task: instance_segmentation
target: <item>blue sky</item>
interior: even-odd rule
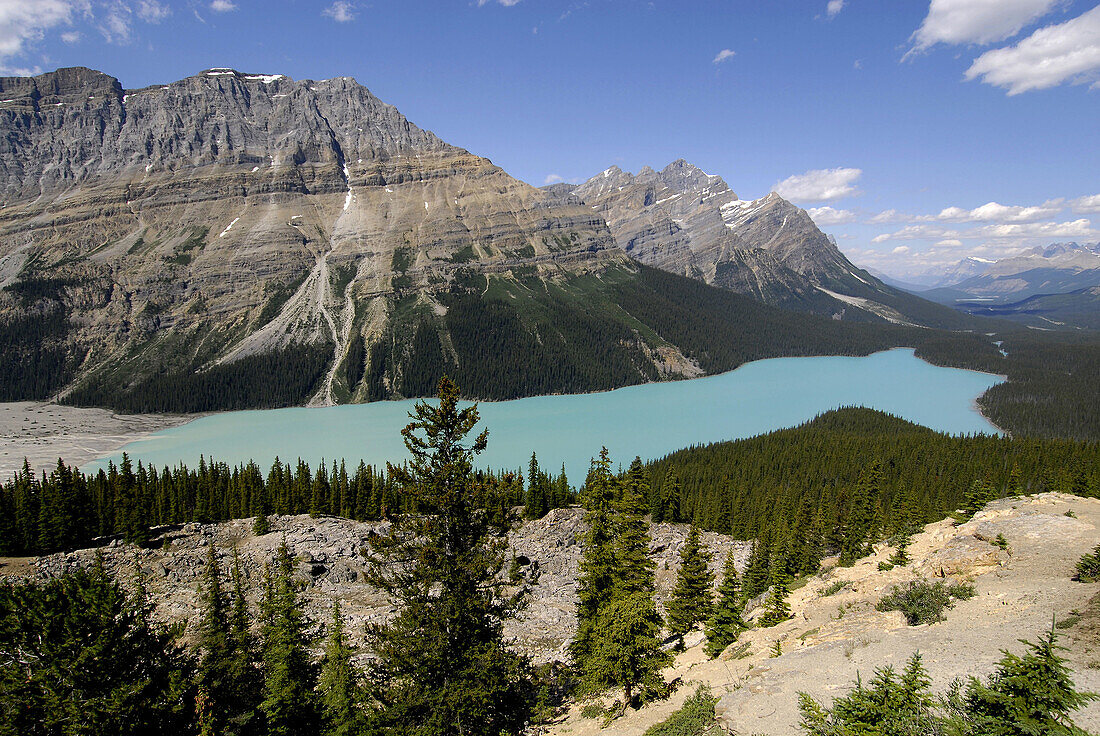
[[[344,2],[287,0],[0,0],[0,66],[8,75],[82,64],[113,74],[128,88],[174,80],[216,66],[302,78],[354,77],[417,124],[493,161],[531,184],[582,180],[613,164],[634,172],[646,164],[658,168],[681,157],[722,176],[742,198],[756,198],[775,188],[808,210],[854,261],[906,277],[972,255],[994,259],[1040,243],[1100,240],[1100,4],[1069,0],[386,0]]]

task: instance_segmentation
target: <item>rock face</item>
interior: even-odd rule
[[[774,193],[757,200],[740,200],[721,177],[706,173],[681,158],[658,172],[646,166],[635,175],[613,166],[570,191],[606,219],[620,247],[640,262],[757,298],[765,302],[823,314],[841,314],[852,309],[864,319],[910,321],[888,302],[895,294],[893,289],[849,262],[830,238],[819,230],[806,212]],[[567,191],[559,184],[553,191],[560,199]]]
[[[365,388],[345,385],[338,367],[359,336],[369,346],[392,324],[400,303],[441,310],[433,295],[451,288],[457,271],[483,279],[522,267],[546,280],[630,266],[599,216],[578,203],[564,203],[511,177],[487,160],[451,145],[416,126],[350,78],[313,81],[215,68],[170,84],[129,91],[104,73],[75,67],[28,78],[0,78],[0,286],[23,288],[0,293],[0,316],[26,313],[43,293],[64,306],[70,327],[66,343],[79,355],[82,375],[111,368],[113,380],[132,380],[153,353],[178,365],[212,365],[297,345],[322,345],[332,352],[329,371],[315,398],[318,404],[363,397]]]
[[[116,543],[102,549],[107,568],[125,582],[141,571],[159,616],[170,621],[186,621],[193,627],[199,610],[198,588],[210,545],[214,545],[222,571],[229,572],[236,549],[251,602],[256,603],[265,565],[271,562],[283,538],[296,562],[296,576],[306,587],[307,612],[319,623],[326,623],[331,602],[339,599],[353,641],[362,644],[365,623],[383,621],[396,610],[383,595],[363,582],[369,537],[386,531],[387,522],[359,522],[333,517],[272,517],[272,532],[258,538],[252,534],[250,519],[208,525],[190,524],[164,532],[164,545],[158,549],[142,549]],[[580,508],[556,509],[540,520],[524,523],[508,535],[509,545],[518,562],[520,577],[516,583],[529,589],[528,603],[518,618],[506,623],[506,635],[537,662],[568,659],[564,648],[575,632],[576,581],[586,528]],[[671,595],[688,529],[685,525],[660,524],[651,526],[653,560],[657,563],[658,600],[663,604]],[[96,549],[40,557],[26,573],[44,580],[93,563]],[[706,531],[701,538],[712,555],[712,568],[719,577],[727,554],[732,550],[738,569],[743,570],[752,545]]]

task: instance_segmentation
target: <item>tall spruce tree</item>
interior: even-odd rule
[[[659,693],[664,685],[659,672],[672,661],[672,655],[660,647],[661,618],[651,593],[639,592],[617,598],[602,608],[598,620],[598,635],[594,637],[592,650],[584,668],[582,678],[585,689],[591,692],[615,686],[624,688],[624,706],[633,704],[640,688],[647,692]]]
[[[615,535],[614,550],[615,570],[612,596],[621,596],[641,592],[652,595],[655,590],[655,563],[650,557],[650,545],[649,525],[646,519],[648,511],[648,486],[640,459],[636,458],[632,467],[635,473],[628,473],[620,487],[621,491],[618,502],[614,505],[615,517],[613,524]]]
[[[675,523],[684,521],[681,508],[682,500],[682,486],[679,476],[670,468],[666,476],[661,503],[661,520],[667,523]]]
[[[231,656],[228,632],[226,625],[228,603],[222,587],[220,568],[215,547],[210,544],[200,587],[200,599],[202,606],[199,622],[198,650],[200,658],[198,676],[199,695],[201,706],[198,710],[199,728],[201,734],[223,734],[226,730],[230,703],[234,686],[230,672]]]
[[[371,539],[373,562],[368,580],[391,596],[400,609],[393,621],[369,628],[368,637],[376,657],[371,670],[380,708],[372,715],[373,728],[427,736],[456,734],[496,736],[520,731],[530,712],[534,694],[527,661],[504,648],[501,620],[514,611],[514,601],[503,599],[504,541],[491,535],[487,515],[473,503],[472,458],[486,448],[487,431],[463,443],[478,421],[477,407],[458,409],[459,388],[445,376],[438,385],[438,406],[417,402],[402,435],[412,458],[410,465],[389,470],[419,511],[396,518],[388,534]]]
[[[769,591],[764,604],[764,612],[759,621],[760,627],[769,627],[774,626],[790,618],[790,609],[787,601],[790,591],[789,587],[790,581],[787,571],[786,561],[780,555],[772,562]]]
[[[358,672],[351,663],[352,649],[348,643],[338,600],[333,605],[333,616],[322,661],[318,685],[321,708],[323,736],[357,736],[363,733],[366,726],[363,691]]]
[[[315,669],[308,654],[308,623],[303,612],[296,583],[292,575],[292,563],[289,551],[284,540],[277,551],[275,565],[267,570],[261,607],[264,687],[260,709],[264,717],[266,733],[272,736],[298,736],[310,732],[317,722],[317,710],[313,689]]]
[[[867,554],[870,540],[875,534],[875,521],[878,508],[878,500],[881,493],[881,464],[876,460],[861,475],[855,486],[849,505],[840,552],[840,565],[849,566]]]
[[[716,657],[732,644],[747,627],[742,618],[743,604],[740,593],[740,581],[738,577],[732,549],[727,557],[723,570],[723,579],[718,589],[718,596],[705,630],[707,638],[705,649],[710,658]]]
[[[585,519],[588,529],[584,540],[582,557],[579,564],[577,618],[578,629],[570,646],[570,653],[577,668],[582,671],[592,649],[592,639],[597,629],[599,611],[610,599],[618,581],[615,544],[616,538],[615,520],[616,482],[611,472],[611,463],[606,447],[601,449],[598,459],[593,460],[586,481],[582,501],[586,510]]]
[[[702,544],[698,527],[692,526],[681,554],[681,562],[672,598],[668,606],[668,626],[670,634],[677,637],[679,646],[683,646],[683,636],[699,624],[706,622],[711,612],[712,600],[711,586],[715,577],[709,569],[710,554]]]
[[[241,569],[239,551],[234,547],[231,573],[232,589],[229,604],[228,659],[228,678],[232,685],[231,697],[226,704],[226,721],[224,733],[228,736],[246,736],[259,733],[259,719],[258,711],[262,693],[262,681],[257,664],[258,656],[256,640],[250,629],[250,617],[248,604],[245,596],[243,574]]]

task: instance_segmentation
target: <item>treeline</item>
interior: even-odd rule
[[[1100,336],[1094,333],[1042,332],[1022,329],[998,334],[999,347],[986,335],[970,333],[943,333],[927,338],[918,345],[916,355],[937,364],[985,371],[1008,376],[1008,381],[991,388],[977,400],[984,414],[998,426],[1017,436],[1040,437],[1059,437],[1083,440],[1100,440]]]
[[[183,413],[261,408],[275,408],[305,404],[318,387],[332,358],[331,346],[325,344],[299,346],[271,353],[250,356],[200,370],[195,366],[152,375],[130,386],[118,386],[114,374],[91,378],[64,397],[60,402],[72,405],[109,406],[118,411],[138,413],[166,412]]]
[[[736,538],[757,540],[744,577],[747,594],[758,595],[779,579],[814,573],[825,555],[839,555],[845,563],[860,558],[873,543],[883,539],[903,540],[924,525],[963,509],[971,512],[997,497],[1053,491],[1100,498],[1100,447],[1098,443],[985,436],[960,437],[942,434],[867,408],[831,411],[802,426],[744,440],[685,449],[649,464],[652,511],[678,514],[678,518]]]
[[[196,470],[182,465],[158,471],[139,462],[136,469],[125,454],[121,463],[88,475],[60,461],[51,473],[37,476],[26,466],[10,481],[0,486],[0,555],[32,555],[90,546],[93,540],[118,536],[139,544],[149,540],[151,527],[192,522],[206,523],[256,516],[260,525],[269,514],[330,514],[358,520],[378,520],[417,511],[415,497],[401,491],[402,487],[390,472],[361,463],[350,474],[343,462],[319,465],[315,471],[300,459],[293,465],[276,460],[266,473],[254,462],[231,467],[224,463],[202,460]],[[555,476],[541,470],[533,454],[528,472],[533,480],[525,486],[522,473],[476,473],[474,486],[479,507],[489,510],[491,522],[503,527],[512,507],[526,505],[529,518],[539,518],[551,509],[571,505],[577,497],[563,471]]]

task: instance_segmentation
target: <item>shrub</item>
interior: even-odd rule
[[[1083,556],[1077,564],[1074,579],[1078,581],[1087,583],[1100,581],[1100,544],[1092,552]]]
[[[972,585],[961,583],[948,585],[941,581],[930,583],[926,581],[913,581],[906,585],[895,586],[888,595],[883,597],[875,607],[880,611],[898,610],[902,612],[911,626],[944,620],[943,610],[951,607],[956,600],[967,600],[977,593]]]
[[[835,581],[820,592],[820,597],[828,597],[840,592],[848,586],[848,582],[844,581]]]
[[[717,699],[706,686],[699,686],[695,693],[686,701],[682,707],[673,713],[665,720],[652,726],[645,732],[644,736],[699,736],[709,729],[715,722],[714,710]]]

